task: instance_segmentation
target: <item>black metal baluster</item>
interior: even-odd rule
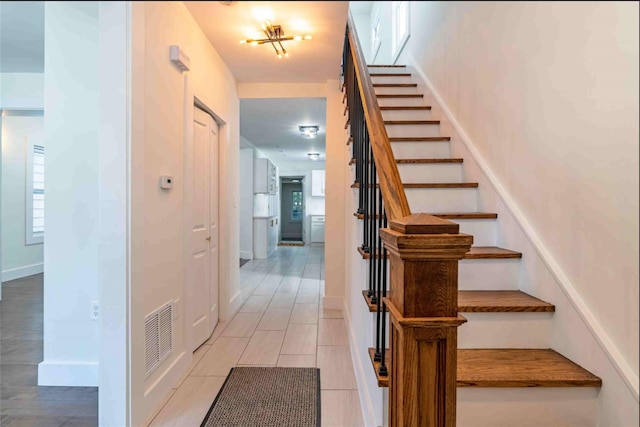
[[[367,190],[370,196],[371,204],[369,218],[370,248],[371,246],[369,264],[369,279],[371,283],[370,287],[374,291],[371,297],[371,303],[377,304],[379,295],[375,285],[377,284],[376,277],[376,271],[375,264],[377,256],[375,235],[377,230],[375,226],[376,200],[375,194],[376,190],[376,179],[377,181],[375,163],[372,158],[369,164],[369,166],[371,173],[371,183]]]
[[[383,298],[381,311],[382,311],[382,329],[381,333],[382,339],[380,364],[378,372],[380,376],[388,376],[388,371],[385,360],[386,344],[386,305]],[[382,275],[383,279],[381,288],[384,299],[387,295],[387,251],[386,247],[383,247],[382,254],[384,262],[382,266]],[[382,209],[381,214],[383,221],[382,228],[387,228],[387,219],[386,212]]]

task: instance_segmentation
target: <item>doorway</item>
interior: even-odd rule
[[[304,244],[304,227],[305,209],[304,176],[296,177],[281,177],[281,207],[280,211],[281,217],[281,244]]]
[[[219,318],[218,247],[218,126],[211,114],[194,105],[193,128],[193,138],[186,151],[185,164],[185,198],[188,224],[187,231],[188,259],[186,267],[186,285],[187,297],[186,312],[192,339],[190,349],[195,350],[211,336]]]

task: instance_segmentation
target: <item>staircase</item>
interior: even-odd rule
[[[596,394],[602,383],[600,379],[550,348],[551,319],[555,310],[553,303],[543,301],[518,289],[522,254],[515,248],[498,248],[499,220],[497,213],[478,211],[479,184],[465,180],[464,159],[450,157],[450,137],[442,134],[440,121],[434,116],[431,105],[426,105],[417,81],[406,66],[369,65],[369,72],[408,203],[412,212],[422,212],[459,223],[461,233],[473,235],[474,245],[459,263],[458,284],[458,310],[469,321],[458,328],[457,384],[458,390],[457,425],[498,426],[596,425]],[[379,387],[389,386],[389,375],[379,375],[380,361],[374,361],[375,348],[368,350]],[[363,291],[363,302],[373,314],[380,309],[371,299],[367,291]],[[360,231],[364,215],[355,212],[354,221]],[[372,256],[361,248],[353,248],[365,260]],[[355,181],[351,188],[360,189],[360,184]],[[358,161],[353,158],[350,163],[354,168]],[[345,128],[350,128],[348,116]],[[388,350],[385,359],[390,363]]]

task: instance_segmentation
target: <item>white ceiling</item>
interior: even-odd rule
[[[44,1],[1,1],[0,6],[0,72],[7,73],[16,73],[20,72],[31,73],[44,73]]]
[[[348,1],[296,1],[292,2],[248,1],[233,2],[229,7],[217,1],[208,2],[184,2],[187,8],[239,82],[323,82],[329,79],[337,79],[339,75],[348,6]],[[285,35],[312,35],[312,40],[283,42],[290,56],[279,60],[271,44],[255,46],[239,43],[240,40],[248,38],[265,38],[260,26],[266,17],[270,17],[272,24],[282,26]]]
[[[374,1],[350,1],[349,3],[349,7],[353,14],[368,14],[371,12],[373,5]]]
[[[240,135],[263,152],[277,165],[284,163],[296,162],[313,163],[308,158],[307,153],[312,152],[320,153],[320,161],[324,161],[326,156],[326,98],[271,98],[269,99],[240,99]],[[319,125],[319,134],[314,138],[306,138],[300,135],[298,125]]]

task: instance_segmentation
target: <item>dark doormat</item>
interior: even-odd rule
[[[285,426],[308,427],[320,427],[320,380],[319,369],[313,368],[236,367],[232,369],[200,427],[281,427]]]

